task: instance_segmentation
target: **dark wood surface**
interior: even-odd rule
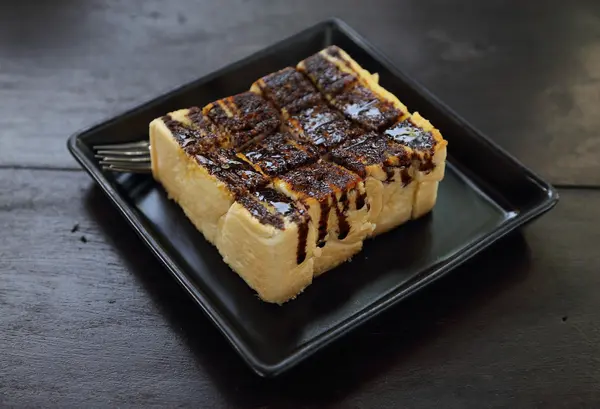
[[[600,136],[600,3],[595,1],[541,2],[460,0],[262,2],[258,1],[46,1],[0,2],[0,373],[0,407],[224,407],[239,408],[318,407],[362,408],[415,407],[458,408],[600,407]],[[560,186],[561,202],[552,212],[495,246],[448,277],[345,338],[279,379],[265,380],[254,375],[158,263],[64,149],[68,134],[223,66],[333,14],[342,17],[424,85],[538,173]]]

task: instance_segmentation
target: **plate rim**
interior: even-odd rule
[[[454,111],[424,86],[395,66],[387,56],[339,17],[331,17],[314,24],[283,39],[196,79],[172,88],[145,102],[139,103],[73,133],[67,140],[67,148],[73,157],[102,189],[144,243],[225,337],[228,342],[254,372],[263,377],[273,377],[279,375],[332,343],[347,333],[379,315],[412,294],[449,273],[457,267],[511,232],[547,212],[557,204],[560,196],[554,187]],[[386,294],[373,304],[351,316],[334,327],[318,334],[274,364],[263,362],[236,333],[235,326],[215,305],[201,287],[193,283],[186,273],[184,268],[175,261],[145,226],[139,215],[135,213],[112,185],[100,169],[85,153],[87,146],[81,141],[82,137],[100,127],[107,126],[124,116],[149,107],[169,98],[173,94],[197,86],[262,56],[305,33],[332,25],[339,30],[392,73],[411,87],[417,89],[423,97],[484,142],[492,150],[496,151],[533,182],[546,195],[540,202],[526,211],[506,220],[479,241],[470,244],[434,268],[424,277],[395,292]]]

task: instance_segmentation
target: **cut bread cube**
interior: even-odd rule
[[[241,157],[265,175],[273,177],[284,173],[288,171],[309,163],[314,162],[319,158],[317,149],[312,145],[295,139],[290,133],[284,132],[278,132],[267,136],[252,143],[237,155]]]
[[[183,149],[191,150],[209,151],[221,147],[227,147],[229,143],[229,139],[223,136],[209,120],[201,114],[201,108],[194,107],[187,109],[183,109],[172,112],[162,117],[162,119],[165,123],[174,137]]]
[[[355,121],[367,129],[376,131],[384,129],[397,121],[402,116],[402,112],[398,110],[390,103],[380,98],[369,88],[358,82],[357,82],[341,93],[334,97],[331,101],[332,106],[338,109],[347,117]]]
[[[316,242],[321,251],[314,263],[314,274],[318,275],[333,268],[349,259],[362,249],[363,240],[370,235],[375,227],[370,221],[370,204],[366,192],[363,180],[356,174],[338,165],[323,160],[296,169],[275,178],[273,183],[276,189],[291,198],[300,201],[306,206],[311,219],[317,230]]]
[[[245,92],[216,101],[207,105],[202,109],[202,113],[212,121],[223,135],[227,135],[228,139],[228,143],[223,147],[239,149],[244,147],[254,139],[274,132],[280,127],[279,113],[264,99],[259,95],[253,92]]]
[[[364,133],[362,129],[351,122],[338,112],[325,105],[318,105],[298,112],[294,114],[288,114],[284,109],[285,127],[299,139],[314,144],[319,150],[320,154],[325,154],[332,148],[348,140],[350,140]]]
[[[441,133],[435,128],[424,118],[418,113],[414,113],[408,118],[397,123],[393,126],[384,131],[384,135],[396,142],[401,144],[411,149],[415,168],[415,178],[419,181],[441,181],[444,177],[447,141],[443,139]]]
[[[316,247],[316,230],[310,219],[308,212],[301,203],[293,200],[270,188],[264,188],[240,195],[221,220],[219,226],[219,234],[216,245],[225,262],[244,279],[249,286],[256,291],[259,297],[264,301],[281,304],[295,297],[312,282],[313,277],[315,253],[321,252]]]
[[[280,110],[284,110],[289,113],[293,114],[314,106],[325,104],[325,101],[319,92],[305,76],[290,66],[284,69],[263,77],[255,82],[251,87],[251,91],[260,94]]]
[[[373,235],[380,234],[390,230],[411,219],[413,208],[413,201],[417,182],[413,179],[412,159],[410,150],[384,136],[372,132],[348,142],[331,151],[331,160],[353,171],[365,179],[366,192],[371,204],[371,222],[376,225]]]
[[[411,150],[413,174],[417,184],[413,206],[412,218],[416,219],[431,211],[436,202],[439,182],[444,178],[447,149],[447,142],[442,136],[440,132],[418,113],[414,113],[409,118],[399,122],[384,132],[387,137],[407,147]]]
[[[150,125],[150,135],[152,170],[154,178],[162,184],[169,196],[179,204],[189,219],[204,235],[208,241],[214,244],[217,238],[219,220],[229,209],[236,195],[269,183],[267,179],[250,165],[235,156],[234,152],[217,148],[205,153],[202,148],[202,137],[208,135],[173,119],[186,113],[178,110],[177,113],[153,120]]]
[[[406,117],[409,109],[392,94],[378,84],[378,79],[365,70],[345,52],[336,46],[330,46],[302,61],[297,66],[298,70],[306,74],[331,104],[345,115],[367,129],[374,130],[382,130]]]
[[[298,63],[296,69],[307,76],[316,87],[328,100],[332,100],[335,96],[344,91],[345,89],[358,81],[358,73],[350,67],[346,66],[338,67],[338,60],[330,53],[335,49],[328,47]]]

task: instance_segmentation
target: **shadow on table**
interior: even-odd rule
[[[408,360],[420,350],[425,349],[440,335],[450,333],[460,327],[459,322],[524,278],[528,270],[530,258],[527,244],[520,233],[514,233],[494,245],[450,274],[341,339],[290,371],[275,379],[264,379],[257,376],[247,367],[209,320],[199,314],[199,309],[155,260],[142,242],[127,225],[98,188],[94,187],[87,194],[86,207],[106,235],[108,240],[122,255],[128,268],[144,287],[175,333],[182,337],[194,355],[198,365],[212,377],[224,396],[234,405],[251,406],[280,402],[282,404],[292,402],[303,404],[337,402],[360,389],[361,385],[393,368],[395,372],[410,369]]]

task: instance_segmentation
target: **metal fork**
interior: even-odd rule
[[[150,145],[149,141],[139,141],[139,142],[112,144],[96,145],[92,147],[96,158],[98,158],[103,170],[107,170],[116,172],[135,173],[151,173],[151,167]]]

